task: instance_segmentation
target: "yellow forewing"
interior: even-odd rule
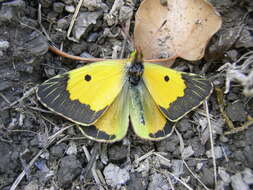
[[[83,125],[89,125],[94,123],[104,112],[112,102],[113,102],[120,92],[125,82],[125,64],[128,60],[112,60],[110,61],[99,62],[87,65],[58,76],[52,78],[46,81],[38,87],[37,94],[38,98],[45,106],[70,120]]]
[[[174,127],[174,123],[166,119],[166,117],[162,114],[152,98],[149,93],[142,81],[140,81],[140,83],[136,86],[132,87],[130,90],[130,116],[133,128],[136,134],[140,137],[144,139],[153,140],[160,140],[167,137],[168,136],[173,132]]]
[[[159,108],[168,119],[172,121],[177,121],[190,111],[199,105],[209,96],[212,91],[212,84],[206,79],[198,75],[190,74],[176,71],[162,66],[149,63],[144,63],[144,68],[143,79],[146,86],[152,97]]]
[[[125,75],[124,76],[125,65],[121,63],[113,61],[108,61],[104,62],[100,62],[91,64],[69,72],[69,79],[67,82],[66,90],[71,94],[69,98],[73,101],[77,99],[80,103],[89,105],[91,110],[98,111],[104,108],[112,103],[112,102],[119,93],[124,83],[124,79]]]

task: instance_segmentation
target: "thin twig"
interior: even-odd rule
[[[67,38],[72,41],[77,42],[78,42],[77,40],[72,37],[70,37],[70,35],[72,31],[72,29],[76,20],[78,14],[81,7],[83,3],[83,0],[79,0],[79,2],[76,8],[70,23],[70,25],[67,32]]]
[[[168,171],[167,172],[177,180],[187,188],[187,189],[192,190],[193,190],[190,186],[183,181],[175,175],[172,173]]]
[[[48,41],[52,41],[46,30],[42,24],[41,9],[41,5],[39,2],[38,11],[38,22],[40,26],[40,27],[42,30]]]
[[[31,168],[40,155],[44,152],[44,150],[40,150],[35,156],[29,163],[28,166],[24,169],[23,170],[16,179],[12,185],[10,189],[11,190],[15,190],[25,175],[27,170]],[[71,125],[72,126],[68,126],[60,130],[48,138],[48,142],[45,148],[48,148],[61,133],[71,127],[73,126]]]
[[[199,178],[196,174],[194,174],[192,170],[191,170],[187,164],[184,159],[182,159],[184,164],[193,177],[205,188],[203,189],[210,190]]]
[[[214,149],[213,133],[213,130],[211,124],[210,118],[209,116],[209,112],[207,100],[205,100],[205,106],[207,117],[209,132],[210,138],[211,150],[213,163],[214,171],[214,177],[215,187],[217,187],[217,171],[215,154]]]
[[[3,108],[2,107],[2,111],[3,111],[12,107],[16,104],[22,101],[26,98],[34,93],[37,87],[37,86],[34,87],[24,93],[22,97],[17,100],[13,102],[9,105]]]
[[[6,98],[8,97],[4,96],[5,95],[0,92],[0,96],[9,104],[11,104],[11,102]]]
[[[94,146],[94,152],[92,154],[92,158],[88,150],[85,145],[82,147],[86,157],[89,162],[87,168],[87,170],[91,170],[92,174],[94,178],[94,179],[99,186],[99,188],[100,190],[104,190],[104,186],[103,188],[102,183],[101,181],[105,181],[106,180],[100,180],[101,176],[98,175],[96,168],[96,163],[95,161],[96,157],[99,144],[97,143],[95,148]]]

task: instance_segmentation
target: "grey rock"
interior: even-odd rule
[[[94,32],[90,34],[87,38],[87,42],[95,42],[96,41],[98,37],[98,33]]]
[[[228,190],[228,187],[226,186],[229,186],[222,181],[218,181],[217,185],[215,189],[216,190]]]
[[[131,19],[133,14],[133,7],[126,6],[122,6],[120,9],[119,18],[120,22],[121,22]]]
[[[108,151],[108,156],[109,160],[114,161],[124,161],[126,159],[127,155],[127,148],[126,146],[112,145]]]
[[[37,181],[35,180],[32,181],[24,187],[24,190],[39,190],[39,186]]]
[[[41,0],[40,2],[42,7],[44,8],[48,8],[52,5],[53,1],[51,0]]]
[[[75,156],[71,155],[72,156],[67,156],[61,159],[59,169],[57,173],[58,183],[59,181],[59,186],[63,188],[69,188],[71,185],[74,179],[81,174],[82,166],[80,162]]]
[[[65,7],[65,11],[69,13],[74,13],[75,11],[75,7],[72,5],[66,5]]]
[[[223,157],[223,152],[222,147],[218,146],[216,146],[215,145],[214,150],[215,159],[219,159]],[[210,150],[209,149],[206,153],[206,154],[208,158],[212,158],[212,151]]]
[[[253,145],[253,137],[252,139],[253,135],[253,129],[251,126],[247,131],[247,133],[245,133],[245,137],[246,137],[245,141],[250,145]]]
[[[245,160],[245,155],[244,157],[243,151],[239,150],[237,150],[233,152],[233,155],[236,160],[240,161]]]
[[[150,176],[150,182],[148,186],[148,190],[169,190],[171,189],[169,184],[167,180],[165,179],[163,175],[158,173],[154,173],[154,174]]]
[[[253,145],[249,145],[251,146],[246,146],[244,150],[243,154],[245,157],[247,162],[246,165],[251,168],[253,168]]]
[[[249,186],[244,182],[240,173],[238,173],[234,175],[231,177],[231,185],[233,189],[234,190],[250,190]]]
[[[162,158],[158,157],[161,168],[166,168],[167,169],[171,167],[172,165],[170,160],[168,159],[166,160]]]
[[[17,64],[16,70],[19,71],[31,74],[31,72],[32,74],[34,70],[33,65],[29,64],[21,63],[18,65]]]
[[[68,28],[69,24],[68,20],[64,18],[60,19],[57,21],[57,28],[64,30],[66,30]]]
[[[53,5],[53,10],[58,13],[62,13],[64,9],[65,6],[64,3],[59,2],[55,2]]]
[[[20,18],[20,15],[24,13],[23,12],[25,7],[25,2],[22,0],[15,0],[13,1],[8,1],[4,3],[1,4],[2,6],[0,10],[0,23],[8,23],[12,21],[14,21]]]
[[[179,176],[183,174],[184,172],[184,165],[182,160],[172,160],[172,165],[173,173],[175,176]]]
[[[238,99],[238,95],[235,93],[231,91],[230,91],[227,96],[227,99],[231,101],[234,101]]]
[[[245,168],[245,169],[242,173],[243,177],[243,181],[247,184],[249,185],[253,185],[253,174],[251,169],[249,168]]]
[[[191,124],[189,120],[189,119],[184,118],[178,122],[178,129],[182,132],[184,132],[191,129]]]
[[[148,185],[148,178],[147,176],[143,177],[141,174],[137,173],[132,173],[134,174],[130,174],[130,179],[127,186],[127,189],[132,190],[146,190]]]
[[[7,89],[12,87],[13,86],[13,82],[7,81],[0,81],[0,91],[3,91]]]
[[[4,22],[10,22],[13,18],[14,16],[15,18],[15,11],[11,8],[8,7],[8,8],[3,9],[3,7],[0,11],[0,24]]]
[[[64,4],[69,5],[73,4],[74,2],[74,0],[61,0]]]
[[[7,50],[9,47],[10,46],[8,41],[4,40],[0,40],[0,50],[3,51]]]
[[[190,145],[191,145],[194,152],[194,156],[198,157],[199,156],[204,155],[206,150],[205,151],[205,146],[201,143],[199,138],[197,136],[196,138],[192,138],[190,141]]]
[[[48,167],[45,159],[40,159],[35,162],[35,166],[42,172],[48,173],[50,171]]]
[[[228,104],[227,109],[226,107],[226,111],[229,117],[232,121],[241,121],[241,122],[246,120],[247,114],[245,110],[244,104],[240,101],[236,101],[238,102]]]
[[[178,137],[176,136],[178,135],[172,134],[171,136],[162,141],[157,143],[157,148],[159,152],[173,152],[178,149],[179,141]]]
[[[17,45],[16,50],[14,54],[15,57],[20,59],[27,60],[32,60],[39,56],[44,55],[48,50],[48,43],[46,38],[42,35],[35,31],[28,36],[26,36],[26,39],[21,39]]]
[[[126,184],[126,183],[130,178],[129,171],[126,169],[122,169],[116,165],[115,165],[111,163],[110,164],[106,166],[103,172],[103,173],[105,177],[105,181],[106,179],[107,184],[113,187],[118,187],[122,185]]]
[[[238,51],[233,49],[234,50],[230,50],[226,52],[226,54],[232,61],[236,61],[238,59],[238,55],[239,55]]]
[[[182,158],[184,159],[188,158],[194,154],[194,152],[192,148],[192,146],[187,146],[189,147],[184,148],[182,154]]]
[[[218,169],[218,173],[220,177],[225,184],[229,184],[231,181],[230,175],[226,172],[225,168],[219,167]]]
[[[102,2],[102,0],[84,0],[82,6],[85,7],[90,11],[94,11],[100,9],[104,10],[106,13],[108,9],[107,5]]]
[[[84,52],[80,54],[80,57],[89,58],[95,58],[87,52]]]
[[[236,42],[235,46],[237,47],[235,48],[243,48],[241,47],[248,48],[253,47],[253,37],[250,31],[245,28],[244,28],[241,33],[240,36],[240,37]]]
[[[76,40],[80,40],[81,37],[87,35],[92,26],[96,24],[97,20],[102,14],[101,10],[96,12],[84,12],[80,13],[78,17],[75,25],[73,29],[73,35]]]
[[[67,146],[69,146],[66,151],[67,156],[68,155],[73,155],[71,154],[76,155],[77,153],[77,146],[75,142],[74,141],[70,141],[69,145]]]
[[[201,181],[206,185],[209,187],[213,187],[214,183],[213,168],[209,168],[203,167],[203,170],[201,174]]]
[[[50,148],[50,155],[54,157],[59,158],[63,157],[64,154],[67,147],[68,146],[64,143],[60,143],[60,144],[55,145]]]
[[[18,157],[19,156],[14,153],[14,148],[10,145],[6,143],[0,142],[0,173],[12,173],[12,172],[18,165],[17,166]],[[15,151],[17,151],[16,149]]]

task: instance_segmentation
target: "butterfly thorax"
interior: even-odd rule
[[[140,51],[136,51],[132,53],[130,57],[131,63],[127,73],[128,75],[128,79],[130,83],[130,84],[135,86],[138,85],[138,84],[142,77],[144,68],[143,63],[143,57],[141,52]]]

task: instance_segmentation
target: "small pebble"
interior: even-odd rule
[[[226,109],[226,111],[229,117],[232,121],[241,121],[241,122],[246,120],[247,114],[245,111],[245,109],[244,104],[240,101],[238,101],[234,103],[229,103]]]
[[[225,184],[229,184],[231,181],[230,175],[226,172],[225,168],[221,167],[218,167],[218,173],[220,177]]]
[[[87,36],[88,28],[89,28],[97,23],[97,19],[102,15],[102,12],[96,11],[98,12],[81,12],[77,18],[77,20],[73,30],[73,36],[74,36],[76,40],[80,40],[80,39],[85,33]]]
[[[57,22],[57,27],[63,30],[66,30],[68,28],[69,24],[69,23],[66,19],[62,18],[63,19],[59,19]]]
[[[245,169],[242,173],[244,182],[248,184],[249,185],[253,185],[253,174],[251,169],[249,168],[245,168]]]
[[[67,156],[61,159],[59,167],[57,174],[58,182],[60,187],[64,188],[69,189],[69,188],[72,184],[74,179],[81,174],[82,168],[82,166],[79,160],[73,155],[69,155],[71,156]]]
[[[63,3],[59,2],[55,2],[53,5],[53,10],[58,13],[62,13],[64,9],[64,5],[65,6]]]
[[[39,190],[39,185],[37,180],[34,180],[32,181],[24,187],[24,190]]]
[[[231,185],[233,189],[234,190],[250,190],[249,186],[244,182],[240,173],[238,173],[234,175],[231,177],[232,182]]]
[[[124,161],[126,159],[127,153],[127,148],[126,146],[112,145],[108,150],[108,156],[109,160],[114,161]]]
[[[69,155],[76,155],[77,153],[77,146],[75,142],[71,141],[69,144],[69,146],[66,151],[66,154]]]
[[[171,190],[170,186],[168,182],[162,174],[158,173],[154,173],[154,174],[150,176],[150,181],[148,186],[148,190]]]
[[[0,51],[4,51],[8,49],[10,45],[8,41],[2,40],[0,40]]]
[[[75,11],[75,7],[72,5],[66,5],[65,7],[65,11],[69,13],[74,13]]]
[[[108,166],[106,166],[103,172],[106,181],[108,185],[112,186],[113,187],[117,187],[126,184],[126,183],[130,178],[129,171],[126,169],[122,169],[116,165],[110,163]]]
[[[223,156],[223,151],[221,147],[220,146],[216,146],[215,145],[214,150],[215,159],[219,159],[223,157],[224,155]],[[206,154],[208,158],[212,158],[212,151],[210,150],[209,149],[206,153]]]

